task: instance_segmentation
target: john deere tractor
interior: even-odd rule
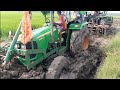
[[[13,57],[16,56],[19,62],[20,62],[25,66],[26,66],[28,70],[32,69],[37,65],[42,62],[50,56],[54,54],[60,55],[54,59],[49,67],[47,72],[46,74],[46,78],[57,78],[59,75],[63,67],[64,67],[69,64],[69,60],[65,57],[61,55],[68,50],[70,53],[73,57],[78,53],[81,51],[86,50],[87,50],[89,46],[89,31],[87,27],[88,22],[84,20],[83,19],[80,23],[76,20],[71,22],[71,12],[69,11],[68,10],[66,15],[63,11],[63,13],[66,19],[66,28],[63,32],[62,30],[62,40],[60,44],[59,32],[57,28],[57,25],[53,22],[55,22],[54,19],[56,18],[54,14],[55,14],[55,11],[41,11],[45,17],[45,25],[41,28],[37,28],[39,29],[32,30],[33,36],[33,38],[28,43],[24,45],[23,43],[18,40],[18,37],[20,33],[21,25],[22,22],[21,22],[11,43],[10,47],[7,48],[6,55],[4,59],[3,66],[7,65],[8,61],[9,63]],[[81,14],[85,14],[85,12],[83,11],[78,12]],[[47,15],[48,13],[50,16],[51,17],[46,17]],[[26,46],[26,49],[24,49],[24,46]]]
[[[95,34],[102,35],[106,35],[107,30],[110,30],[111,25],[112,27],[113,21],[113,17],[109,16],[108,16],[106,11],[94,11],[94,14],[90,15],[92,14],[87,15],[87,17],[86,17],[88,22],[89,22],[88,28],[91,30],[89,31],[91,31]]]
[[[95,13],[93,15],[89,14],[88,17],[88,21],[92,19],[93,19],[96,24],[101,25],[107,25],[111,26],[113,22],[113,17],[112,16],[108,16],[107,13],[107,11],[94,11]]]
[[[97,11],[98,13],[98,24],[107,25],[112,26],[113,21],[113,17],[107,15],[107,11]]]

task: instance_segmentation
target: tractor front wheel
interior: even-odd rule
[[[49,67],[47,72],[46,75],[46,79],[58,79],[59,78],[62,71],[69,63],[68,59],[66,57],[62,56],[59,56],[55,58]]]

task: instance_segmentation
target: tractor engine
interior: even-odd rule
[[[16,53],[17,54],[15,54],[18,60],[26,66],[27,66],[28,69],[34,68],[32,67],[35,66],[39,61],[40,63],[43,59],[47,58],[47,53],[49,56],[50,52],[51,51],[57,47],[58,43],[51,43],[51,39],[50,36],[51,38],[50,28],[49,26],[45,26],[45,27],[40,28],[36,30],[34,30],[32,31],[33,35],[33,36],[32,40],[26,43],[25,45],[18,40],[15,45],[14,49]],[[54,41],[57,42],[58,42],[58,30],[54,27],[53,33],[54,35]],[[54,50],[53,52],[55,52]]]

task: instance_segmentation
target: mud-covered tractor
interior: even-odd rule
[[[92,33],[93,32],[94,34],[105,35],[106,35],[106,30],[110,29],[111,25],[112,27],[113,21],[113,17],[112,16],[108,16],[107,13],[107,11],[94,11],[94,14],[90,15],[92,14],[87,15],[87,20],[89,23],[88,27]]]
[[[103,24],[107,25],[112,26],[113,22],[113,17],[112,16],[108,16],[107,13],[107,11],[99,11],[99,14],[98,19],[100,20],[100,24],[101,24],[105,25]]]
[[[59,75],[63,67],[64,67],[69,64],[69,60],[66,57],[62,56],[64,52],[69,51],[70,53],[73,57],[79,52],[85,50],[87,50],[89,46],[89,31],[87,27],[88,23],[86,20],[84,20],[80,19],[83,21],[78,22],[78,20],[71,21],[71,13],[70,11],[62,12],[64,14],[66,22],[66,27],[62,33],[62,37],[59,37],[59,32],[54,20],[56,18],[55,15],[55,11],[41,11],[45,17],[45,25],[41,28],[39,28],[31,31],[33,36],[31,40],[25,44],[24,44],[20,41],[19,41],[18,37],[20,34],[21,26],[22,22],[20,22],[20,24],[17,30],[12,42],[11,41],[10,47],[8,47],[5,49],[6,53],[5,57],[4,55],[2,66],[5,67],[9,65],[9,63],[13,57],[16,57],[20,63],[27,67],[28,70],[35,68],[36,66],[37,65],[45,60],[50,56],[54,54],[58,55],[52,62],[48,69],[47,73],[46,74],[46,78],[57,78]],[[81,15],[86,13],[84,11],[82,12],[83,11],[79,12]],[[47,17],[47,14],[51,15],[49,16],[51,17]],[[60,41],[61,39],[61,43]]]

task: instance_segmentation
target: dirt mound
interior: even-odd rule
[[[87,50],[89,51],[84,51],[80,53],[74,58],[72,58],[68,57],[71,62],[71,64],[64,70],[63,71],[61,74],[60,79],[87,79],[95,76],[93,75],[95,74],[92,74],[97,68],[101,61],[104,59],[105,55],[101,49],[95,46],[89,46],[91,47]],[[94,70],[94,71],[91,70],[95,69]]]
[[[70,64],[66,69],[65,67],[61,74],[60,79],[79,79],[77,78],[81,79],[86,78],[84,79],[90,78],[93,74],[90,75],[91,70],[95,69],[96,68],[97,70],[97,66],[96,65],[102,61],[104,56],[103,51],[99,48],[95,46],[89,46],[91,47],[87,50],[89,51],[84,51],[80,53],[79,53],[74,57],[76,58],[71,58],[67,52],[64,56],[65,56],[70,60]],[[14,62],[12,63],[12,67],[8,70],[2,70],[4,69],[0,68],[0,79],[45,79],[45,76],[46,70],[40,66],[36,69],[35,69],[28,71],[26,69],[23,65],[20,65],[17,60],[13,60]],[[45,64],[49,66],[50,61]],[[52,56],[51,58],[48,59],[52,59],[56,56]]]
[[[116,27],[120,27],[120,19],[114,19],[113,21],[113,25],[111,26]]]
[[[106,36],[108,36],[116,34],[117,28],[115,27],[109,27],[106,31],[105,37]]]

